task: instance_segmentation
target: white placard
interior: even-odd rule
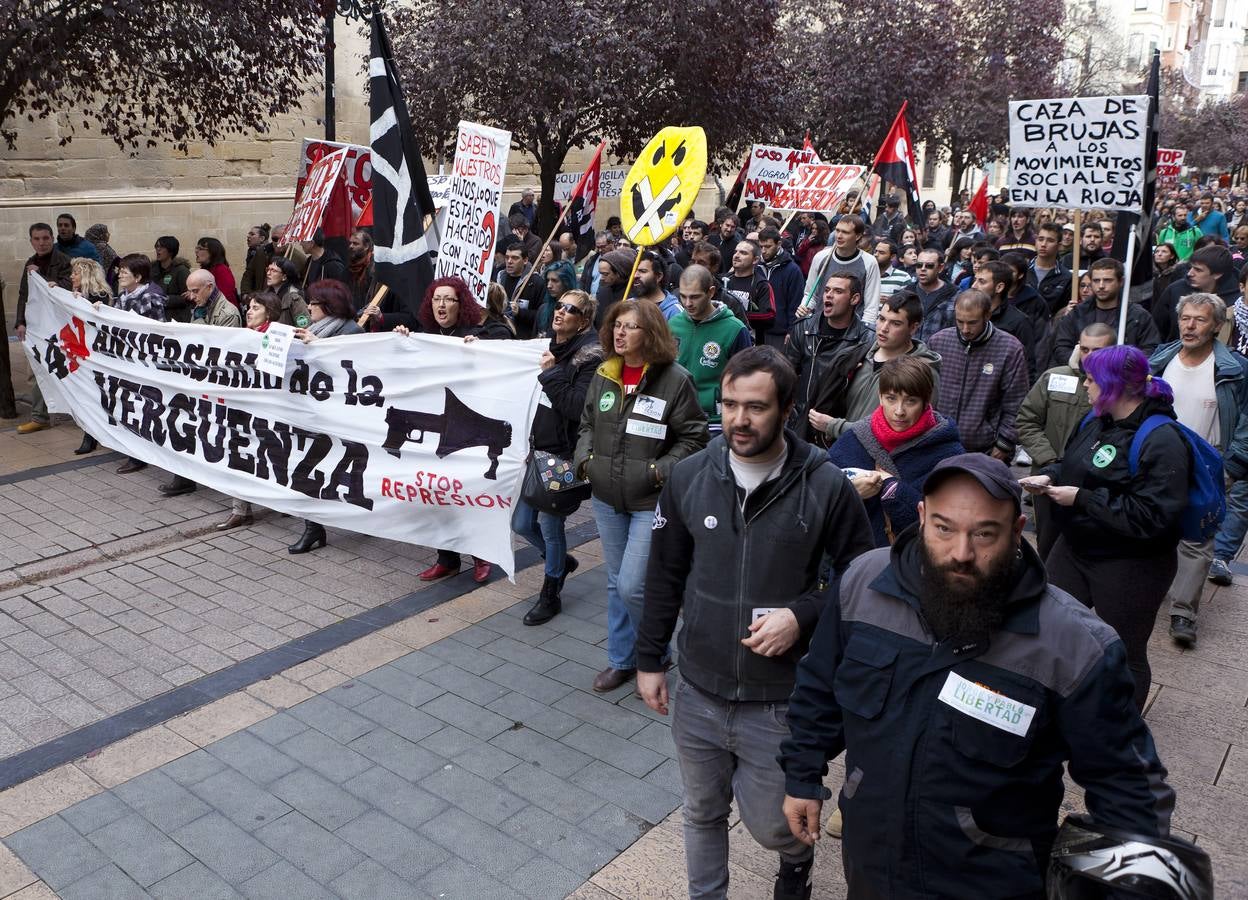
[[[230,495],[293,516],[370,535],[476,555],[514,573],[510,522],[524,469],[528,435],[537,404],[539,363],[546,341],[464,341],[438,335],[380,333],[335,337],[313,342],[290,341],[283,375],[271,375],[260,368],[257,333],[248,329],[158,322],[104,305],[98,310],[60,287],[52,288],[37,274],[31,276],[24,348],[51,411],[71,414],[84,430],[111,448]]]
[[[778,210],[835,213],[849,191],[859,180],[865,171],[865,167],[856,165],[824,164],[800,164],[785,185],[776,192],[771,205]]]
[[[1156,177],[1161,181],[1176,181],[1181,174],[1184,165],[1186,150],[1177,149],[1158,148],[1157,153]]]
[[[1010,201],[1011,205],[1142,212],[1145,180],[1145,153],[1149,99],[1146,95],[1014,101],[1009,102],[1010,150]]]
[[[260,334],[261,351],[257,363],[257,368],[261,371],[279,378],[283,377],[286,371],[288,357],[294,332],[294,327],[272,321],[264,333]]]
[[[493,261],[495,246],[500,231],[499,224],[500,208],[510,143],[510,132],[461,121],[456,142],[456,151],[447,198],[447,217],[437,258],[437,277],[456,276],[464,279],[479,304],[484,308]]]
[[[619,197],[622,191],[622,185],[628,170],[624,168],[602,168],[599,186],[599,200],[615,198]],[[554,201],[561,203],[567,201],[583,175],[583,171],[562,172],[557,175],[554,192]]]
[[[813,149],[806,150],[772,145],[754,144],[751,150],[742,196],[745,201],[761,200],[771,207],[785,209],[774,205],[774,201],[778,192],[788,183],[798,165],[808,163],[821,163],[820,159]]]

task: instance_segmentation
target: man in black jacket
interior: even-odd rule
[[[728,884],[728,818],[734,794],[745,826],[762,846],[781,855],[774,895],[779,900],[809,899],[813,851],[790,833],[780,809],[785,784],[774,758],[788,732],[785,717],[797,665],[819,617],[822,560],[828,555],[835,578],[872,545],[864,506],[843,473],[828,462],[825,454],[782,427],[794,403],[796,376],[777,349],[761,345],[736,354],[725,369],[721,384],[724,431],[708,447],[678,464],[663,489],[656,512],[646,579],[644,609],[637,639],[638,691],[649,707],[666,716],[669,694],[662,659],[683,607],[685,625],[679,637],[680,678],[675,687],[672,731],[684,783],[684,829],[690,897],[724,897]],[[725,579],[725,564],[738,569]]]
[[[846,779],[838,801],[844,817],[844,865],[849,897],[1043,897],[1048,856],[1057,832],[1065,767],[1084,790],[1088,809],[1097,822],[1144,836],[1167,836],[1174,797],[1151,737],[1132,700],[1133,686],[1122,641],[1108,624],[1046,579],[1044,565],[1024,537],[1020,487],[1005,464],[975,453],[943,459],[926,479],[918,523],[900,534],[894,546],[859,556],[831,594],[798,674],[788,713],[791,736],[780,749],[786,784],[785,811],[794,834],[807,843],[817,841],[827,762],[844,752]]]
[[[862,303],[862,282],[854,275],[840,271],[828,277],[823,293],[823,315],[806,317],[794,324],[783,353],[799,376],[792,422],[800,433],[805,433],[807,415],[817,392],[834,359],[839,353],[870,342],[874,337],[874,321],[869,328],[857,317],[856,308]]]
[[[1093,322],[1102,322],[1118,330],[1124,273],[1123,264],[1114,258],[1102,258],[1091,264],[1089,271],[1094,297],[1081,303],[1058,320],[1053,350],[1049,362],[1049,367],[1065,365],[1084,328]],[[1150,354],[1161,343],[1157,327],[1146,308],[1136,302],[1128,306],[1125,334],[1122,343],[1136,346],[1146,354]]]
[[[1009,295],[1014,282],[1014,272],[1010,265],[1000,260],[987,260],[980,265],[975,274],[971,287],[988,295],[991,305],[990,320],[997,329],[1015,337],[1023,347],[1027,361],[1029,383],[1036,378],[1036,363],[1035,354],[1036,344],[1033,327],[1029,319],[1009,302]]]
[[[350,288],[350,282],[345,261],[331,249],[327,249],[324,229],[317,227],[312,240],[302,242],[302,247],[308,258],[308,264],[304,275],[303,286],[305,287],[326,278],[337,280]]]

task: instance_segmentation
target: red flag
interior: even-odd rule
[[[360,215],[355,224],[355,228],[367,227],[373,225],[373,206],[371,194],[368,201],[362,210]]]
[[[916,221],[920,216],[921,204],[913,150],[913,145],[905,117],[908,101],[904,101],[883,144],[876,155],[872,168],[883,180],[904,189],[908,198],[908,217]]]
[[[968,209],[974,216],[978,224],[983,227],[989,214],[988,191],[988,178],[984,177],[975,194],[968,205]]]
[[[809,151],[813,152],[814,149],[811,140],[810,131],[808,128],[805,133],[803,144],[803,151]]]
[[[592,231],[597,202],[599,198],[601,174],[601,157],[606,143],[600,143],[590,163],[570,195],[567,202],[573,205],[573,211],[577,214],[579,226],[576,230],[578,234],[585,234]],[[582,199],[578,211],[575,205],[578,198]]]

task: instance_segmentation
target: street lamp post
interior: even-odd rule
[[[345,22],[362,21],[371,16],[373,4],[370,0],[328,0],[323,4],[324,14],[325,48],[325,105],[324,122],[325,140],[330,141],[336,140],[335,82],[335,19],[341,17]]]

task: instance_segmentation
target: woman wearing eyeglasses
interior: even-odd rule
[[[603,356],[598,334],[593,329],[596,300],[580,289],[562,293],[555,305],[552,324],[553,336],[539,363],[541,371],[538,377],[543,393],[530,434],[530,445],[533,453],[568,459],[574,454],[579,425],[589,385]],[[525,625],[537,625],[548,621],[561,611],[561,591],[565,580],[577,566],[577,560],[568,554],[565,527],[567,515],[537,510],[518,497],[512,521],[513,530],[536,548],[545,560],[545,576],[539,599],[523,619]]]
[[[589,383],[575,455],[576,472],[591,483],[593,507],[608,573],[608,668],[597,674],[592,689],[609,693],[635,676],[635,637],[641,614],[646,563],[659,492],[676,462],[704,448],[708,441],[707,421],[690,374],[675,363],[676,345],[662,312],[651,302],[627,298],[611,306],[599,331],[606,358]]]

